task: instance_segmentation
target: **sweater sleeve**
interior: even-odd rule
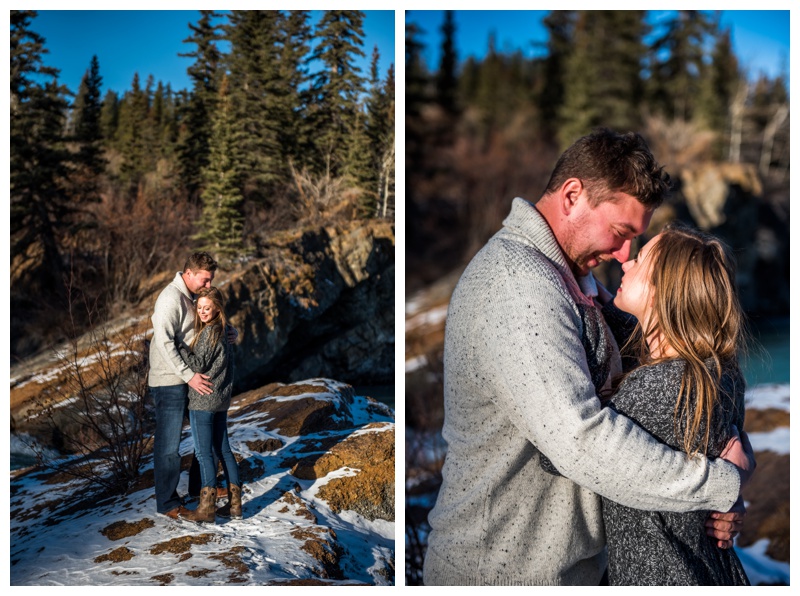
[[[161,354],[163,362],[168,366],[172,367],[176,375],[187,383],[191,380],[194,374],[180,354],[176,345],[176,333],[181,327],[181,319],[180,306],[173,297],[163,293],[156,302],[152,318],[153,328],[153,337],[152,341],[155,348]]]
[[[480,372],[493,387],[495,404],[536,447],[549,458],[562,474],[584,487],[622,504],[639,509],[671,511],[685,511],[705,509],[727,511],[738,497],[740,480],[735,467],[722,460],[687,460],[684,455],[665,446],[627,418],[601,405],[595,393],[580,336],[580,322],[574,304],[554,275],[532,275],[530,264],[510,265],[494,274],[490,307],[481,309],[481,321],[475,321],[487,339]]]

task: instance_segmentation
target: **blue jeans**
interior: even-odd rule
[[[215,412],[196,410],[190,410],[189,415],[196,456],[200,467],[201,479],[203,488],[216,487],[216,462],[213,455],[214,452],[222,463],[228,486],[241,486],[239,482],[238,465],[230,448],[227,430],[227,411]]]
[[[155,403],[156,429],[154,439],[154,476],[157,512],[165,513],[179,506],[181,502],[177,492],[177,486],[179,481],[181,460],[179,449],[184,418],[188,405],[188,385],[183,384],[171,386],[148,387]]]

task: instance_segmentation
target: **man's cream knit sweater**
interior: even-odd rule
[[[154,387],[187,384],[195,374],[182,358],[177,348],[176,341],[190,343],[194,335],[195,308],[192,297],[179,271],[173,280],[158,296],[151,319],[153,326],[153,335],[150,346],[149,356],[150,370],[147,385]]]
[[[504,226],[470,262],[451,298],[446,325],[444,361],[445,424],[442,432],[448,446],[441,490],[429,518],[431,526],[423,577],[427,585],[522,584],[598,585],[606,565],[600,495],[636,509],[675,511],[705,509],[727,511],[739,493],[739,476],[733,466],[721,460],[687,461],[683,453],[672,451],[624,417],[601,405],[596,396],[584,343],[587,304],[594,308],[581,292],[546,221],[530,203],[516,198]],[[540,454],[545,454],[566,477],[550,475],[539,466]]]

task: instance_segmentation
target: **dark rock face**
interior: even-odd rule
[[[784,315],[789,312],[789,235],[788,196],[766,196],[762,185],[754,166],[750,164],[703,162],[683,169],[680,173],[680,181],[671,204],[675,218],[686,221],[723,239],[732,249],[737,261],[737,283],[743,308],[749,313],[763,315]]]
[[[235,353],[235,393],[276,382],[292,382],[315,377],[335,378],[354,385],[392,385],[394,381],[394,225],[386,220],[353,221],[334,227],[284,232],[269,238],[259,249],[260,256],[233,272],[219,271],[215,283],[227,294],[226,314],[240,333]],[[55,358],[51,349],[13,366],[11,377],[11,409],[12,431],[30,433],[47,446],[61,447],[59,436],[78,437],[81,431],[64,412],[55,409],[53,424],[35,420],[45,406],[69,399],[74,393],[68,382],[75,369],[69,358]],[[157,283],[152,283],[153,295],[127,314],[109,322],[111,342],[121,344],[121,337],[138,338],[135,342],[129,339],[124,351],[116,346],[108,351],[108,360],[116,359],[116,352],[125,351],[137,354],[130,366],[146,372],[147,339],[152,333],[150,318],[156,297],[173,275],[159,274]],[[85,367],[97,367],[98,337],[89,332],[79,339],[73,360],[87,363]],[[102,392],[103,377],[88,369],[87,377]]]
[[[336,378],[352,384],[392,384],[394,377],[394,234],[392,224],[377,221],[342,227],[324,229],[274,241],[265,251],[265,256],[252,264],[240,273],[233,274],[225,287],[228,297],[227,311],[241,335],[236,358],[236,381],[238,389],[246,389],[272,381],[292,381],[321,376]]]

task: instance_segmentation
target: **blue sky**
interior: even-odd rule
[[[31,29],[45,38],[45,47],[49,52],[44,58],[44,64],[61,70],[59,81],[76,93],[82,77],[88,68],[93,55],[97,55],[103,80],[103,94],[110,89],[120,93],[130,89],[134,74],[138,72],[142,86],[151,73],[156,82],[170,83],[174,92],[191,86],[186,70],[194,60],[177,54],[192,52],[197,46],[182,41],[191,35],[188,23],[196,24],[200,17],[199,11],[164,11],[110,10],[106,11],[68,10],[60,11],[42,10],[31,22]],[[369,76],[369,66],[374,45],[378,46],[381,58],[379,63],[380,73],[383,78],[390,64],[394,64],[395,36],[394,11],[365,11],[363,50],[366,56],[359,65],[364,76]],[[316,24],[322,15],[322,11],[311,11],[311,25]]]
[[[496,48],[500,51],[520,49],[526,57],[537,55],[537,43],[547,42],[547,33],[541,23],[542,18],[550,11],[489,11],[461,10],[455,12],[457,52],[460,62],[469,56],[482,57],[487,50],[489,33],[494,31]],[[731,26],[735,52],[741,64],[754,77],[763,71],[772,77],[778,76],[789,63],[789,45],[790,35],[789,10],[759,11],[722,11],[722,26]],[[414,10],[406,13],[406,21],[418,24],[426,32],[421,39],[426,45],[425,60],[431,68],[437,68],[441,41],[440,29],[444,19],[444,10],[422,11]],[[650,11],[651,24],[657,25],[668,11]]]

